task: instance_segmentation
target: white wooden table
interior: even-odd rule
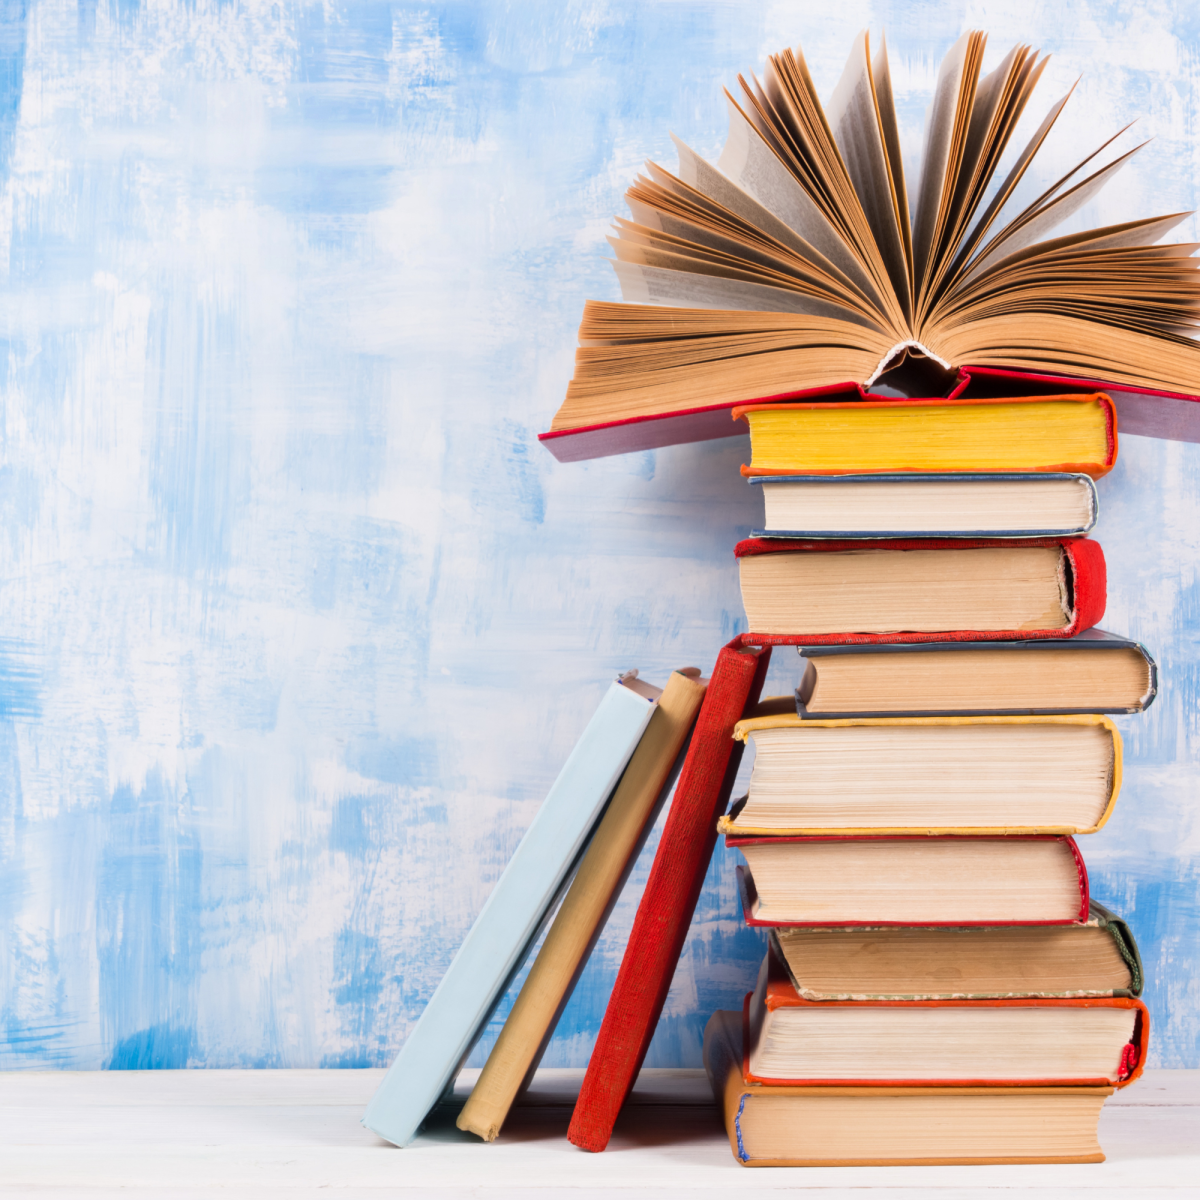
[[[195,1071],[0,1074],[0,1197],[259,1197],[560,1197],[595,1200],[610,1194],[720,1196],[804,1188],[817,1197],[935,1197],[997,1196],[1008,1192],[1064,1200],[1089,1197],[1200,1196],[1200,1071],[1154,1071],[1106,1104],[1099,1131],[1107,1163],[1074,1166],[746,1169],[734,1163],[702,1071],[645,1071],[605,1154],[580,1153],[564,1139],[581,1071],[543,1071],[497,1142],[488,1146],[455,1129],[452,1117],[439,1119],[406,1150],[391,1148],[361,1126],[358,1118],[383,1073],[377,1070]]]

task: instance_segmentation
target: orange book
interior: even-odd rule
[[[1077,1086],[1124,1087],[1141,1074],[1147,1050],[1150,1017],[1144,1003],[1130,996],[1048,999],[810,1001],[800,997],[773,948],[764,959],[755,991],[747,996],[743,1013],[744,1075],[746,1082],[794,1086]]]

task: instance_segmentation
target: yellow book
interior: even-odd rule
[[[616,789],[525,982],[467,1102],[457,1118],[458,1127],[491,1142],[498,1134],[509,1110],[536,1067],[669,788],[674,767],[696,717],[707,686],[696,670],[672,673],[660,697],[655,712]]]
[[[752,404],[733,408],[733,415],[749,425],[753,462],[742,473],[753,476],[790,475],[965,472],[1074,472],[1099,477],[1112,468],[1117,452],[1116,418],[1111,400],[1102,393],[1083,395],[984,400],[877,400],[834,402]]]
[[[756,755],[747,794],[719,822],[719,832],[738,836],[985,835],[1073,835],[1095,832],[1110,818],[1122,779],[1122,741],[1110,717],[1096,715],[933,717],[806,720],[790,713],[743,720],[735,726],[734,738],[752,743]]]

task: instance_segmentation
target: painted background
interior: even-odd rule
[[[801,41],[826,95],[860,26],[886,27],[910,156],[942,53],[964,27],[992,29],[992,62],[1018,38],[1054,52],[1036,114],[1084,74],[1047,156],[1056,164],[1133,118],[1155,139],[1087,215],[1105,221],[1196,205],[1199,23],[1189,3],[929,4],[357,3],[0,0],[0,1067],[385,1065],[403,1040],[613,674],[632,665],[659,682],[674,665],[711,666],[719,646],[743,626],[731,547],[760,517],[737,469],[747,450],[739,439],[562,467],[537,445],[571,374],[576,322],[585,297],[617,298],[602,239],[644,157],[674,166],[669,129],[714,158],[726,132],[720,90],[780,46]],[[1200,827],[1197,823],[1200,447],[1129,438],[1101,492],[1111,582],[1107,628],[1145,640],[1161,663],[1163,691],[1149,716],[1122,721],[1129,755],[1126,787],[1112,823],[1084,846],[1098,896],[1129,916],[1147,958],[1156,1065],[1200,1067]],[[740,1001],[763,947],[735,918],[731,856],[719,849],[649,1063],[696,1065],[706,1015]],[[549,1050],[550,1065],[586,1062],[645,874],[645,858]],[[795,658],[780,654],[772,688],[793,686]]]

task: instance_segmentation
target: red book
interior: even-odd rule
[[[744,433],[744,427],[733,424],[732,409],[750,404],[795,399],[851,400],[888,398],[867,392],[860,383],[849,383],[812,389],[799,389],[781,394],[725,402],[686,410],[626,419],[541,434],[538,439],[559,461],[568,462],[733,436]],[[1124,433],[1183,441],[1200,442],[1200,396],[1174,393],[1114,384],[1103,380],[1009,370],[963,366],[945,399],[971,399],[1013,394],[1030,395],[1104,391],[1115,403],[1120,427]]]
[[[733,741],[733,727],[759,700],[771,651],[752,652],[734,644],[722,649],[713,671],[646,886],[567,1134],[572,1143],[591,1152],[605,1149],[617,1117],[637,1077],[660,1017],[717,839],[716,823],[728,803],[744,744]]]
[[[1104,615],[1106,603],[1106,564],[1099,542],[1086,538],[996,539],[902,539],[845,541],[754,538],[739,542],[734,553],[740,561],[743,598],[751,631],[738,639],[741,645],[906,643],[940,641],[1003,641],[1071,637],[1096,625]],[[1023,620],[1018,627],[990,628],[975,606],[963,560],[953,556],[976,550],[993,550],[995,559],[987,568],[995,582],[981,590],[988,600],[1013,598],[1000,612],[1021,607],[1014,583],[1010,592],[1006,572],[1016,579],[1034,569],[1043,575],[1040,591],[1031,594],[1034,613],[1042,603],[1057,607],[1058,625]],[[805,630],[804,624],[823,611],[841,618],[854,588],[877,611],[880,628],[872,629],[866,618],[839,632]],[[943,628],[916,630],[903,627],[916,599],[923,606],[934,594],[940,598],[939,614],[954,613],[954,624],[942,617]],[[806,556],[858,552],[833,571],[834,560],[808,567]],[[765,555],[779,558],[769,571],[744,565]],[[944,552],[945,563],[924,553],[920,559],[901,560],[904,551]],[[1027,562],[1030,551],[1055,549],[1039,564]]]

